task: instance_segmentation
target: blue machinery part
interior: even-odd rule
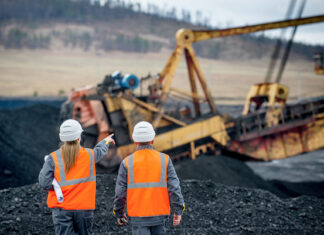
[[[138,77],[132,74],[127,74],[123,76],[120,71],[115,71],[111,76],[114,81],[115,86],[119,86],[122,88],[134,90],[135,89],[139,86],[139,81]]]

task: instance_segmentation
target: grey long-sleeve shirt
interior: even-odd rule
[[[182,215],[184,202],[183,197],[181,192],[180,183],[171,160],[169,157],[168,161],[167,172],[167,185],[172,208],[174,212],[178,215]],[[127,193],[127,171],[126,164],[124,159],[120,166],[116,183],[114,205],[113,207],[116,214],[117,218],[122,218],[125,208]],[[152,226],[158,225],[164,223],[168,216],[153,216],[149,217],[131,217],[129,222],[133,225]],[[153,149],[152,146],[142,146],[137,150],[144,149]]]
[[[54,177],[55,168],[55,164],[53,159],[50,155],[46,160],[39,174],[39,183],[42,188],[46,190],[52,190],[53,188],[52,184]],[[93,150],[94,152],[95,163],[99,162],[104,156],[108,154],[108,150],[109,144],[107,146],[105,140],[103,140],[98,143],[97,144]]]

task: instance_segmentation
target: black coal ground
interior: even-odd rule
[[[38,174],[43,164],[45,155],[57,149],[59,142],[58,138],[59,108],[43,104],[39,104],[34,106],[10,110],[0,110],[0,128],[1,132],[0,137],[0,189],[10,187],[16,187],[37,182]]]
[[[180,226],[175,228],[168,221],[168,234],[324,234],[324,200],[315,197],[303,196],[297,198],[281,199],[264,190],[252,189],[217,184],[209,180],[182,180],[181,185],[187,208]],[[51,211],[46,206],[46,192],[42,191],[37,184],[16,188],[0,190],[0,202],[1,206],[0,213],[0,234],[53,234],[54,228],[51,219]],[[118,227],[112,212],[112,208],[115,180],[115,175],[99,175],[97,181],[97,194],[94,226],[92,231],[96,234],[124,234],[130,231],[130,227]]]
[[[175,168],[180,179],[195,179],[204,180],[209,179],[216,183],[218,183],[230,186],[236,186],[250,188],[256,188],[269,191],[281,198],[294,197],[302,195],[309,195],[324,198],[324,181],[292,182],[281,180],[265,180],[255,173],[245,162],[225,156],[221,155],[216,156],[212,155],[206,155],[204,156],[199,156],[195,161],[189,160],[181,161],[175,164]],[[285,174],[285,169],[281,169],[281,174]],[[318,168],[323,170],[323,163]],[[299,167],[299,171],[304,170]],[[309,171],[307,168],[306,170],[309,175]],[[305,169],[304,171],[300,173],[305,173]],[[309,158],[310,161],[313,160]]]
[[[295,198],[286,197],[308,194],[323,197],[324,188],[323,182],[311,183],[288,184],[280,181],[273,182],[265,181],[253,172],[244,162],[223,156],[203,156],[194,161],[185,161],[174,164],[181,180],[182,189],[187,205],[187,210],[180,227],[174,228],[169,224],[169,234],[226,234],[230,233],[237,234],[324,234],[323,207],[323,199],[314,197],[302,196]],[[43,162],[44,155],[56,149],[58,145],[57,130],[59,109],[48,105],[38,105],[30,107],[13,110],[0,110],[0,128],[2,133],[0,137],[0,188],[8,188],[0,191],[0,234],[53,234],[53,228],[50,211],[46,206],[46,192],[42,191],[36,183],[37,177]],[[127,229],[118,227],[111,213],[114,187],[114,175],[100,175],[98,179],[96,218],[94,228],[95,234],[119,233],[124,234]],[[33,184],[17,188],[9,188],[27,184]]]

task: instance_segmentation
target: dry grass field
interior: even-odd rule
[[[43,96],[55,96],[64,94],[68,94],[71,89],[81,87],[87,85],[94,85],[102,81],[105,75],[111,73],[116,70],[120,70],[124,73],[132,73],[140,77],[149,73],[154,74],[161,72],[171,52],[167,51],[153,54],[152,53],[144,54],[113,52],[109,53],[93,52],[85,52],[77,50],[64,50],[60,51],[40,50],[33,51],[27,50],[10,50],[0,49],[0,96],[30,96],[34,95]],[[237,61],[233,62],[218,60],[199,58],[200,63],[214,97],[219,97],[219,103],[244,103],[244,99],[251,85],[255,83],[259,83],[263,81],[267,69],[268,61]],[[290,97],[298,97],[302,98],[315,96],[324,95],[324,76],[319,76],[314,74],[314,66],[312,62],[296,61],[288,64],[281,83],[289,86],[290,90]],[[183,58],[171,86],[189,91],[189,84],[186,66]]]

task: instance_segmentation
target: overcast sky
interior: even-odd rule
[[[201,11],[204,17],[208,17],[212,26],[220,26],[223,28],[230,25],[231,27],[252,24],[269,22],[284,19],[290,0],[126,0],[126,2],[140,2],[144,9],[150,3],[163,7],[169,8],[173,7],[177,8],[179,14],[181,9],[185,9],[191,11],[193,19],[195,20],[196,10]],[[295,36],[295,41],[299,41],[314,44],[319,44],[324,45],[324,23],[317,23],[317,24],[302,26],[299,27]],[[324,0],[307,0],[302,16],[311,16],[324,14]],[[279,30],[273,30],[265,33],[265,35],[274,36],[281,34]],[[296,0],[296,2],[293,16],[297,16],[297,12],[302,0]]]

